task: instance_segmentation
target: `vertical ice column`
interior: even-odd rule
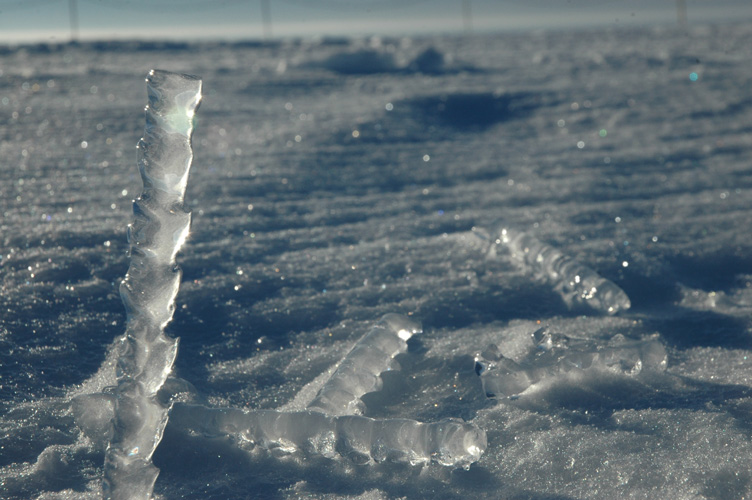
[[[193,156],[191,146],[194,114],[200,102],[202,82],[196,77],[152,69],[146,80],[148,101],[145,111],[145,133],[138,145],[138,164],[143,183],[143,193],[133,204],[134,220],[128,229],[131,263],[119,290],[127,312],[126,332],[118,346],[117,363],[117,382],[113,437],[106,452],[103,488],[105,499],[149,499],[159,470],[151,462],[152,455],[162,437],[169,410],[157,400],[156,394],[170,372],[177,353],[178,340],[167,336],[162,332],[174,313],[174,300],[179,288],[181,273],[174,258],[188,235],[191,217],[183,206],[188,175]]]

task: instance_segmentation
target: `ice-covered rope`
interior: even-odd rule
[[[149,499],[159,470],[151,462],[152,455],[160,441],[167,421],[169,409],[157,400],[156,395],[171,371],[177,352],[178,340],[166,336],[163,331],[173,316],[175,299],[181,279],[181,272],[175,261],[175,256],[188,235],[191,217],[183,206],[188,175],[193,156],[191,146],[194,114],[200,102],[202,81],[195,77],[153,69],[146,78],[148,98],[145,114],[146,123],[144,135],[138,145],[138,164],[143,183],[143,193],[133,204],[134,220],[128,229],[131,263],[120,290],[127,314],[126,331],[117,348],[117,380],[113,436],[106,451],[103,488],[105,499]]]
[[[364,403],[359,398],[367,393],[380,390],[383,385],[381,373],[393,369],[395,364],[394,357],[407,350],[407,340],[422,330],[419,324],[405,316],[397,314],[387,314],[381,318],[365,336],[357,342],[353,348],[341,362],[334,373],[321,389],[312,402],[308,405],[309,409],[321,411],[329,415],[362,415]]]
[[[663,372],[667,365],[667,353],[663,344],[654,338],[638,340],[628,340],[617,334],[607,343],[586,339],[571,339],[564,335],[551,333],[544,327],[532,333],[533,346],[528,355],[519,363],[503,355],[495,344],[490,345],[475,357],[475,371],[480,376],[484,392],[488,398],[514,397],[523,393],[531,387],[545,380],[554,380],[586,373],[632,377],[638,376],[644,372]]]
[[[294,412],[271,410],[248,410],[232,408],[209,408],[198,405],[175,404],[172,414],[171,425],[209,437],[222,435],[230,437],[242,448],[258,447],[283,454],[298,453],[323,456],[332,459],[343,457],[357,464],[365,464],[385,461],[421,465],[433,462],[446,466],[467,467],[478,460],[487,447],[486,433],[475,424],[453,419],[424,423],[408,419],[375,419],[354,415],[331,416],[314,410]]]
[[[387,314],[380,319],[354,346],[306,409],[302,411],[256,410],[229,408],[210,408],[200,405],[177,404],[172,410],[170,424],[173,428],[210,437],[226,436],[243,449],[261,448],[277,454],[319,455],[332,459],[343,458],[362,465],[378,462],[402,462],[414,465],[433,463],[455,467],[468,467],[479,459],[488,444],[485,432],[474,423],[453,419],[445,419],[438,422],[425,423],[409,419],[376,419],[360,416],[364,408],[361,395],[382,389],[381,373],[394,368],[394,357],[407,349],[407,341],[412,335],[421,331],[419,323],[403,315]]]
[[[631,306],[629,298],[621,288],[586,265],[566,255],[559,250],[540,241],[531,234],[506,227],[491,233],[481,228],[474,228],[474,234],[482,240],[489,242],[489,254],[495,255],[498,248],[505,249],[517,263],[540,277],[549,281],[569,307],[584,306],[603,314],[613,315],[621,311],[628,310]]]

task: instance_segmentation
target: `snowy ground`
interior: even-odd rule
[[[124,310],[116,289],[128,266],[125,232],[140,185],[134,147],[143,129],[144,77],[151,67],[202,75],[205,93],[194,138],[195,159],[187,194],[194,216],[191,236],[179,259],[185,275],[170,333],[181,338],[175,373],[195,386],[197,396],[209,405],[260,408],[297,407],[296,393],[312,388],[381,315],[392,311],[420,319],[425,331],[399,359],[403,370],[385,376],[385,390],[365,397],[369,415],[434,421],[451,416],[474,421],[488,432],[488,451],[470,470],[396,465],[356,466],[345,461],[243,452],[224,440],[192,437],[169,427],[153,459],[161,471],[154,490],[162,498],[559,498],[739,498],[752,496],[752,238],[749,231],[752,220],[752,24],[690,28],[570,31],[463,38],[301,41],[276,44],[91,44],[0,49],[0,473],[2,498],[97,498],[105,453],[76,428],[67,403],[72,396],[107,383],[96,375],[113,340],[124,331]],[[516,400],[487,400],[474,370],[473,356],[491,342],[517,361],[525,356],[532,332],[545,324],[552,331],[606,345],[617,333],[631,340],[656,337],[668,350],[667,372],[635,378],[594,374],[545,380]],[[529,233],[587,264],[626,290],[633,308],[612,318],[569,310],[548,283],[537,280],[503,256],[489,260],[469,231],[474,227],[492,228],[502,223]]]

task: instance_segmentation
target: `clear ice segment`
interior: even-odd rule
[[[582,305],[601,313],[613,315],[631,308],[630,299],[621,288],[589,267],[563,253],[557,249],[540,241],[528,233],[503,227],[492,242],[490,249],[491,254],[495,254],[497,247],[505,248],[516,262],[536,275],[551,282],[556,290],[570,308]],[[474,232],[481,239],[487,238],[487,232],[479,229]]]
[[[127,315],[126,332],[118,344],[116,369],[117,383],[114,393],[114,412],[112,436],[106,451],[103,487],[104,497],[110,499],[150,499],[158,471],[151,462],[152,455],[160,441],[168,418],[169,406],[162,404],[156,396],[172,369],[178,346],[178,340],[165,335],[163,330],[172,318],[181,277],[175,258],[189,232],[191,217],[183,205],[188,176],[193,156],[191,145],[194,115],[201,99],[202,81],[196,77],[152,69],[146,80],[148,100],[145,112],[146,125],[144,135],[138,145],[138,164],[143,183],[143,191],[134,204],[134,220],[128,229],[131,263],[120,290]]]
[[[329,415],[363,415],[364,406],[360,398],[365,394],[380,390],[382,386],[381,373],[395,368],[394,356],[407,351],[407,341],[414,335],[421,332],[420,324],[401,314],[387,314],[380,319],[355,345],[341,362],[331,377],[308,406],[309,409],[321,411]]]
[[[625,340],[622,335],[617,335],[606,344],[592,340],[575,340],[559,334],[553,334],[541,328],[532,334],[534,347],[526,358],[518,362],[504,356],[495,344],[491,344],[475,358],[475,371],[480,376],[484,392],[488,398],[515,397],[541,382],[562,379],[571,375],[606,373],[629,377],[634,377],[645,371],[661,372],[665,370],[667,365],[667,353],[662,343],[652,338],[634,341]]]
[[[487,446],[486,433],[475,424],[452,419],[431,423],[424,423],[407,419],[375,419],[354,415],[333,416],[311,410],[288,412],[272,410],[244,410],[232,408],[209,408],[199,405],[176,404],[171,415],[171,426],[208,437],[229,436],[243,449],[258,447],[282,455],[295,453],[324,456],[331,459],[343,458],[360,465],[384,462],[408,463],[412,465],[435,463],[446,466],[466,468],[480,459]]]

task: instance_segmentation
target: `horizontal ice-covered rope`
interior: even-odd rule
[[[584,305],[598,312],[612,315],[630,308],[631,304],[628,295],[618,286],[581,262],[566,255],[557,249],[540,241],[528,233],[504,227],[492,233],[480,228],[473,229],[476,236],[484,240],[490,240],[490,254],[495,255],[497,246],[505,248],[516,262],[533,273],[550,281],[568,306]]]
[[[130,247],[130,266],[119,290],[127,313],[126,331],[117,347],[116,378],[112,438],[106,450],[103,489],[105,499],[149,499],[159,470],[151,462],[152,455],[160,441],[167,421],[169,408],[160,404],[156,396],[171,371],[177,353],[178,341],[163,334],[163,329],[172,318],[181,276],[175,257],[188,234],[191,217],[183,205],[188,175],[193,156],[191,145],[194,114],[201,100],[202,81],[196,77],[152,69],[146,80],[148,101],[145,112],[145,133],[138,145],[138,163],[143,183],[143,192],[133,205],[134,220],[127,230]]]
[[[407,342],[413,335],[422,332],[419,324],[405,316],[397,314],[386,314],[359,340],[339,365],[334,373],[321,389],[312,402],[308,405],[309,409],[318,410],[330,415],[359,415],[363,413],[363,404],[360,398],[364,394],[380,390],[383,385],[380,373],[393,369],[395,364],[394,357],[407,350]]]
[[[354,415],[332,416],[313,410],[286,412],[274,410],[245,410],[233,408],[210,408],[199,405],[176,404],[172,409],[170,426],[209,437],[230,436],[239,446],[249,448],[258,447],[282,454],[299,453],[322,456],[334,459],[342,457],[358,464],[389,461],[408,463],[414,465],[433,463],[456,467],[467,467],[480,458],[487,445],[486,433],[475,424],[456,420],[444,420],[432,423],[424,423],[407,419],[375,419]]]
[[[533,333],[534,347],[526,358],[518,362],[504,356],[495,344],[491,344],[481,353],[476,356],[476,372],[480,377],[484,391],[489,398],[511,397],[522,393],[531,386],[547,379],[563,378],[568,375],[586,372],[600,372],[633,377],[645,371],[660,372],[665,370],[667,365],[667,352],[662,343],[652,338],[630,341],[618,335],[605,344],[592,340],[574,340],[559,334],[551,334],[544,327]]]

